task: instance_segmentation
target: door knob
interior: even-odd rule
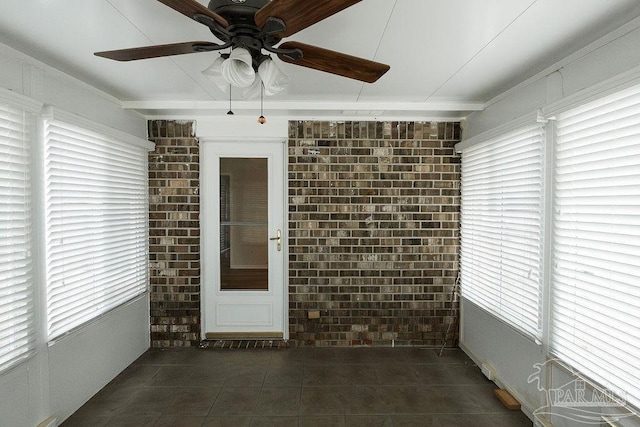
[[[277,241],[277,251],[281,251],[282,247],[281,238],[281,231],[282,230],[278,229],[276,235],[276,237],[272,237],[268,240],[273,241]]]

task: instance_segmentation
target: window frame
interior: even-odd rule
[[[62,337],[147,293],[149,285],[148,266],[148,151],[154,148],[153,143],[48,106],[42,116],[43,130],[43,166],[44,170],[46,267],[47,339],[51,343]]]
[[[462,153],[461,260],[460,274],[462,295],[465,301],[471,302],[534,342],[541,343],[543,336],[543,310],[545,207],[545,129],[537,114],[530,115],[487,133],[467,140],[457,145],[456,149]],[[509,161],[513,144],[517,144],[517,149],[529,156],[527,161],[516,163],[513,158]],[[490,164],[501,162],[509,165],[511,176]],[[530,267],[527,275],[512,263],[519,261]],[[469,174],[481,180],[481,186],[464,180]],[[506,277],[501,273],[505,265],[511,265],[510,277]],[[512,307],[529,308],[526,316]],[[499,232],[502,238],[493,238],[493,232]],[[465,201],[472,204],[471,209],[465,208]],[[495,298],[486,298],[487,293],[492,294]],[[465,251],[469,254],[470,258],[465,258]],[[519,295],[511,290],[515,287]]]
[[[36,351],[38,339],[36,312],[37,300],[36,280],[37,268],[34,252],[34,220],[33,216],[34,186],[33,160],[34,156],[33,142],[36,131],[35,116],[42,108],[42,103],[35,101],[16,93],[0,88],[0,106],[3,110],[0,114],[0,121],[7,121],[7,126],[0,129],[0,134],[7,138],[6,143],[0,149],[8,155],[3,162],[7,167],[0,172],[12,184],[0,190],[7,208],[3,217],[8,226],[0,230],[4,240],[10,239],[11,243],[2,257],[2,264],[6,265],[11,274],[1,274],[0,294],[5,297],[0,303],[6,316],[0,316],[0,374],[7,371],[31,358]],[[23,210],[25,215],[15,216]],[[20,275],[16,276],[16,271],[21,271]],[[11,204],[16,209],[9,209]]]
[[[618,215],[612,208],[612,195],[619,193],[613,183],[628,182],[620,168],[637,169],[638,164],[624,165],[623,163],[640,157],[640,103],[640,85],[629,83],[607,90],[572,105],[564,105],[551,113],[554,119],[554,176],[552,181],[553,203],[551,258],[553,262],[550,281],[549,352],[603,390],[618,391],[629,385],[624,378],[634,375],[637,383],[632,386],[634,394],[628,403],[640,408],[640,355],[629,353],[621,349],[629,344],[628,339],[640,344],[640,326],[636,326],[635,334],[625,330],[626,340],[618,340],[619,351],[615,352],[603,350],[610,344],[587,332],[584,328],[596,322],[599,336],[617,336],[614,326],[608,324],[602,305],[586,313],[581,306],[596,295],[601,286],[586,295],[584,291],[593,285],[593,278],[598,277],[608,284],[608,296],[616,295],[619,300],[612,316],[618,326],[623,321],[617,316],[630,314],[625,312],[634,289],[617,272],[607,279],[605,263],[624,269],[623,263],[602,253],[594,260],[597,250],[589,239],[598,234],[599,247],[606,245],[611,255],[620,250],[620,246],[630,246],[633,239],[627,239],[619,246],[604,231],[608,224],[617,224],[623,215]],[[591,178],[594,170],[588,163],[597,164],[599,169],[613,159],[618,169],[607,174],[603,173],[598,182],[588,183],[584,176]],[[624,146],[627,138],[626,146],[636,147],[625,152],[621,148],[599,151],[604,143],[613,144],[617,141]],[[637,188],[625,195],[640,204],[640,190]],[[577,320],[588,314],[588,319],[569,325],[571,313]],[[640,220],[635,220],[633,233],[640,233]],[[634,270],[636,283],[640,283],[640,267]],[[635,175],[635,186],[640,188],[640,172]],[[592,200],[593,206],[583,204],[588,196]],[[584,219],[589,216],[593,218],[590,228]],[[640,324],[640,313],[631,323]],[[601,184],[609,180],[610,191]],[[586,192],[590,189],[596,189],[590,197]],[[640,245],[636,245],[634,253],[640,253]],[[640,295],[640,286],[636,285],[635,292]],[[565,243],[573,236],[572,246]],[[614,103],[627,111],[612,107]],[[597,207],[606,202],[607,209]],[[606,134],[612,137],[609,141],[602,136]],[[591,354],[599,354],[596,361]]]

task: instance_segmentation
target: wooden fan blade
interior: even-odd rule
[[[94,55],[119,61],[128,61],[169,56],[192,53],[208,50],[215,50],[218,46],[217,44],[208,42],[195,41],[193,42],[187,42],[171,44],[142,47],[108,51],[96,52]]]
[[[278,54],[279,58],[284,61],[293,64],[322,71],[365,82],[372,83],[376,81],[390,69],[390,66],[361,58],[322,48],[297,42],[286,42],[277,47],[280,49],[299,49],[303,52],[303,57],[297,60],[284,54]]]
[[[214,20],[224,28],[228,27],[228,22],[225,18],[210,10],[195,0],[157,0],[162,3],[179,12],[188,17],[197,21],[194,17],[199,14],[207,16]]]
[[[277,35],[282,38],[290,36],[305,28],[310,26],[351,6],[362,0],[272,0],[255,13],[255,22],[258,27],[262,28],[269,17],[279,18],[286,24],[286,31]]]

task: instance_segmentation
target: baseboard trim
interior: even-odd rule
[[[532,422],[535,420],[534,409],[532,405],[521,395],[515,391],[515,389],[503,381],[499,372],[499,371],[495,373],[496,377],[493,381],[498,387],[507,391],[522,405],[520,409]],[[472,361],[478,366],[481,367],[483,362],[480,358],[461,341],[459,344],[460,349],[467,354]],[[495,368],[497,367],[491,365]]]

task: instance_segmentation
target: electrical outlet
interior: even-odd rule
[[[481,370],[485,377],[490,380],[493,381],[495,380],[495,372],[492,366],[484,362],[481,366]]]

